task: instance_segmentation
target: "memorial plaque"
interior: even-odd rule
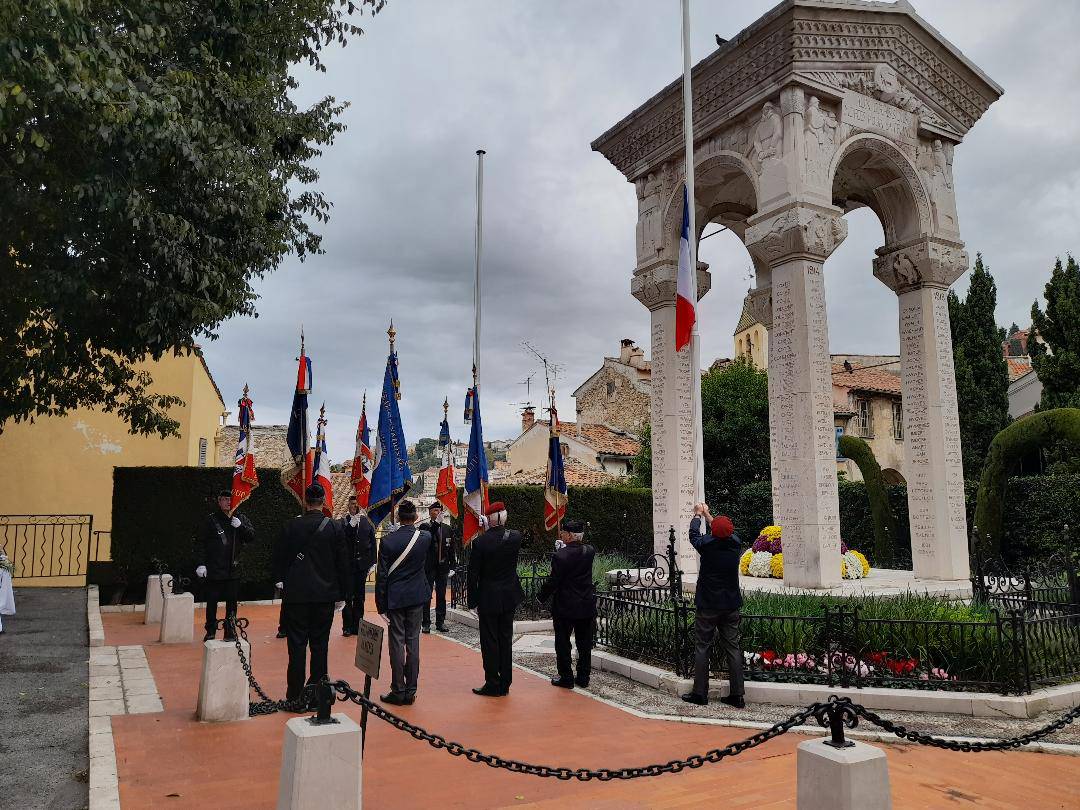
[[[384,628],[380,625],[374,624],[367,621],[362,621],[358,628],[355,658],[355,666],[371,678],[375,679],[379,677],[381,662],[381,655],[383,644]]]
[[[914,114],[865,95],[852,91],[847,91],[844,95],[841,112],[841,122],[850,126],[855,131],[864,131],[876,133],[889,138],[913,152],[917,143],[917,119]]]

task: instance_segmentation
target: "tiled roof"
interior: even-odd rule
[[[353,492],[350,473],[346,472],[330,473],[331,481],[331,485],[333,493],[334,517],[339,518],[343,516],[347,511],[347,499]]]
[[[1005,358],[1008,366],[1009,382],[1013,382],[1031,371],[1033,367],[1030,356],[1025,355],[1023,356],[1011,356]]]
[[[853,367],[852,372],[846,371],[842,365],[834,365],[832,376],[833,384],[841,387],[863,391],[896,395],[901,395],[901,380],[899,376],[881,369]]]
[[[760,322],[752,313],[749,305],[750,301],[749,291],[743,301],[743,305],[739,320],[736,326],[733,334],[737,334]]]
[[[591,468],[575,458],[566,458],[564,462],[564,471],[567,483],[571,486],[594,487],[610,485],[618,481],[618,477],[604,471]],[[547,478],[546,465],[535,469],[500,478],[498,483],[512,485],[545,485]]]
[[[615,455],[633,457],[640,453],[641,445],[639,441],[621,432],[612,429],[605,425],[582,425],[574,436],[581,441],[594,449],[599,453],[606,455]]]

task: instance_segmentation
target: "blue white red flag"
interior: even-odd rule
[[[689,204],[687,191],[684,185],[684,209],[680,237],[676,300],[675,347],[677,352],[689,344],[696,318],[695,299],[693,292],[693,270],[690,266]]]
[[[308,396],[312,389],[312,370],[311,359],[305,354],[302,341],[295,392],[286,437],[291,463],[281,474],[283,484],[294,496],[303,508],[304,504],[304,490],[312,482],[314,455],[310,447],[310,433],[307,414]]]
[[[259,483],[256,472],[251,431],[251,424],[253,420],[253,402],[248,396],[248,389],[245,384],[243,397],[238,401],[239,417],[239,437],[235,455],[229,514],[232,515],[236,508],[248,498]]]
[[[463,501],[465,508],[463,519],[463,543],[468,544],[482,531],[481,518],[485,514],[488,506],[488,474],[485,450],[483,442],[480,406],[477,387],[472,387],[467,396],[467,402],[471,403],[471,430],[465,477]]]
[[[449,424],[445,415],[440,427],[439,445],[443,450],[443,464],[439,471],[436,486],[435,497],[448,511],[455,518],[459,516],[458,498],[458,489],[456,484]],[[448,408],[448,403],[444,402],[444,410]]]
[[[366,413],[366,392],[362,404],[362,411],[356,437],[356,444],[351,473],[351,481],[357,498],[357,502],[361,509],[367,509],[370,501],[373,461],[374,457],[370,444],[370,439]]]
[[[545,501],[544,513],[545,528],[549,530],[555,529],[565,516],[568,496],[559,432],[559,426],[556,412],[552,407],[546,482],[544,495]]]
[[[324,514],[329,517],[333,517],[333,492],[330,466],[330,461],[327,452],[325,436],[325,429],[327,422],[325,415],[325,405],[320,410],[320,415],[317,421],[317,432],[314,450],[313,471],[312,483],[318,483],[323,487],[325,494],[323,509]]]
[[[391,351],[387,361],[381,398],[368,513],[369,518],[376,527],[392,513],[397,503],[412,485],[412,474],[408,464],[406,443],[401,421],[397,398],[398,385],[396,352]]]

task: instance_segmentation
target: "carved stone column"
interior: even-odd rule
[[[841,579],[840,539],[830,355],[822,265],[847,234],[846,224],[837,208],[802,205],[754,218],[743,239],[753,256],[771,267],[772,320],[769,343],[769,409],[774,521],[783,527],[784,583],[789,586],[819,588],[836,585]]]
[[[666,261],[636,270],[630,291],[651,313],[651,422],[653,526],[654,550],[661,555],[667,549],[670,526],[675,525],[678,562],[682,572],[697,575],[699,557],[688,542],[688,531],[693,509],[695,484],[693,463],[691,385],[700,385],[700,379],[692,379],[690,345],[679,352],[675,352],[675,295],[678,264]],[[710,288],[712,278],[699,262],[697,283],[699,300]]]
[[[961,243],[926,236],[905,246],[883,246],[874,262],[874,275],[898,294],[905,457],[913,567],[916,577],[939,580],[964,580],[970,577],[961,448],[947,289],[967,268],[968,258]]]

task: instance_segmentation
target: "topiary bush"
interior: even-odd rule
[[[880,467],[869,444],[861,438],[844,434],[839,441],[840,454],[855,462],[861,473],[869,505],[874,540],[873,547],[873,555],[880,565],[892,565],[892,547],[891,540],[896,534],[895,526],[893,522],[890,502],[883,483]]]

